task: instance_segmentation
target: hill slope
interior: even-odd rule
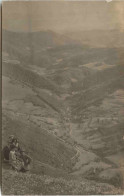
[[[3,49],[3,67],[2,71],[3,79],[3,86],[2,91],[3,98],[2,102],[3,112],[3,146],[5,145],[10,134],[14,134],[19,138],[21,146],[27,151],[32,158],[32,161],[30,173],[24,174],[12,172],[10,166],[7,171],[7,165],[3,163],[3,188],[6,194],[12,193],[23,194],[37,193],[50,194],[105,194],[123,193],[124,159],[123,153],[124,151],[123,141],[124,129],[123,117],[124,105],[124,79],[123,58],[123,48],[120,47],[118,52],[117,48],[105,47],[96,48],[86,45],[82,45],[72,41],[67,37],[58,35],[50,31],[47,32],[40,32],[27,35],[10,32],[4,32]],[[33,179],[37,182],[30,188],[28,182],[32,183]],[[23,180],[27,181],[27,187],[23,187]],[[19,186],[24,188],[24,192],[19,192]],[[10,189],[6,188],[6,183],[10,184]],[[53,185],[52,190],[51,180]]]
[[[81,182],[74,180],[70,180],[68,181],[62,178],[57,179],[46,176],[41,176],[33,174],[20,174],[13,172],[7,171],[3,171],[3,177],[4,175],[3,182],[4,186],[3,187],[3,192],[6,196],[6,194],[11,195],[24,195],[22,194],[28,195],[26,194],[33,195],[42,195],[40,194],[47,195],[51,195],[51,193],[55,195],[76,195],[74,194],[83,195],[98,194],[102,195],[107,194],[123,194],[123,192],[119,189],[117,189],[112,186],[105,184],[90,182],[86,180],[84,180]],[[33,188],[30,188],[30,184],[31,186]]]

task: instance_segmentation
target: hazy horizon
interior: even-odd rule
[[[67,32],[78,32],[94,30],[123,30],[124,28],[123,16],[124,10],[123,6],[124,2],[113,2],[109,3],[101,1],[99,2],[79,2],[73,1],[69,2],[65,1],[53,2],[48,1],[48,2],[43,1],[39,2],[33,1],[35,2],[26,2],[22,1],[20,2],[4,2],[2,8],[2,25],[3,29],[16,32],[30,32],[47,31],[49,30],[63,34]]]

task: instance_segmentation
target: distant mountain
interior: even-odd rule
[[[28,33],[21,32],[21,33],[3,30],[2,35],[2,47],[3,51],[5,51],[15,58],[20,59],[18,60],[22,61],[27,64],[39,64],[37,65],[45,64],[45,66],[50,63],[51,63],[51,60],[48,55],[50,55],[46,51],[51,49],[52,48],[61,47],[71,45],[75,45],[76,43],[74,40],[69,38],[69,37],[62,35],[59,34],[49,30],[49,31],[32,32]]]
[[[73,40],[68,37],[54,32],[50,30],[47,31],[31,32],[28,33],[22,32],[21,33],[15,32],[5,30],[4,29],[2,33],[3,39],[3,43],[6,42],[12,43],[13,45],[17,45],[18,47],[18,44],[24,45],[26,47],[35,47],[37,48],[42,46],[43,47],[53,47],[61,45],[65,45],[73,43],[76,43]]]
[[[34,47],[34,49],[38,49],[42,47],[48,48],[66,45],[75,44],[80,44],[92,46],[97,47],[123,47],[124,45],[124,32],[115,30],[94,30],[75,32],[65,32],[64,34],[60,34],[52,31],[51,30],[45,31],[31,32],[27,33],[23,32],[19,33],[20,32],[14,32],[5,30],[4,29],[2,33],[3,39],[3,46],[4,48],[4,43],[10,41],[8,42],[12,44],[18,46],[17,43],[22,46],[28,47]]]
[[[78,41],[83,44],[88,44],[89,46],[98,47],[120,47],[124,46],[124,31],[122,32],[115,30],[90,30],[88,31],[72,32],[68,32],[64,34],[69,37],[70,37],[70,38]]]

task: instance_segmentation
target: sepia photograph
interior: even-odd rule
[[[103,0],[91,1],[47,0],[37,1],[33,0],[31,1],[3,1],[2,6],[2,114],[2,187],[1,189],[2,195],[107,195],[124,195],[124,1],[107,1]]]

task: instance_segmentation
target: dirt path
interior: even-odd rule
[[[79,157],[81,154],[82,153],[78,146],[79,145],[75,145],[74,147],[77,152],[76,153],[71,159],[73,160]],[[72,139],[72,127],[69,116],[67,119],[69,123],[69,134]],[[93,118],[90,118],[88,123],[87,126],[89,129],[92,119]],[[83,152],[91,153],[89,152],[91,151],[86,150],[82,147],[81,147]]]

